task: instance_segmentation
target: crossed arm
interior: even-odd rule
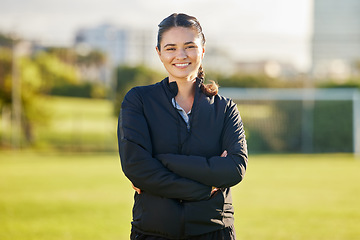
[[[139,194],[141,194],[141,189],[136,187],[132,184],[132,188]],[[211,195],[213,195],[217,190],[218,192],[218,188],[213,186],[211,191]],[[225,150],[221,155],[220,157],[226,157],[227,155],[227,151]]]
[[[142,112],[142,101],[141,96],[137,93],[136,89],[132,89],[125,97],[120,115],[118,129],[118,139],[121,164],[123,171],[132,184],[151,194],[157,195],[168,198],[172,198],[193,201],[205,200],[209,198],[211,193],[211,186],[203,184],[191,179],[183,177],[173,172],[167,168],[157,159],[152,156],[152,149],[151,140],[146,120]]]
[[[247,156],[247,148],[243,126],[239,112],[235,103],[230,100],[225,115],[225,121],[223,126],[221,143],[224,150],[226,150],[226,155],[216,156],[208,158],[200,156],[191,156],[172,154],[161,154],[156,156],[157,159],[161,161],[164,166],[179,175],[199,182],[209,186],[214,186],[220,188],[224,188],[233,186],[240,182],[244,177],[248,161]]]
[[[241,181],[245,173],[247,162],[247,154],[245,136],[240,116],[234,103],[230,102],[226,112],[226,120],[223,129],[223,135],[222,146],[226,149],[221,156],[215,156],[210,158],[172,154],[162,154],[152,157],[151,148],[151,143],[146,121],[142,113],[141,104],[141,98],[133,88],[129,93],[124,100],[118,129],[119,145],[122,167],[125,174],[130,180],[137,192],[146,191],[163,197],[197,201],[209,198],[213,192],[222,187],[229,187],[234,185]]]

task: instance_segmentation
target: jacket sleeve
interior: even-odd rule
[[[191,156],[171,154],[161,154],[156,156],[167,168],[183,177],[189,178],[207,185],[220,188],[233,186],[240,182],[243,178],[246,170],[248,160],[247,151],[247,146],[245,138],[245,133],[240,115],[236,105],[233,101],[230,101],[227,108],[223,129],[221,142],[222,142],[223,149],[228,151],[227,157],[214,156],[209,158],[198,156]]]
[[[136,88],[129,91],[122,104],[118,127],[118,141],[122,170],[130,181],[137,187],[146,192],[168,198],[172,198],[193,201],[204,200],[210,198],[211,187],[205,185],[190,179],[182,177],[172,172],[168,169],[157,159],[152,157],[152,145],[149,132],[148,125],[143,113],[143,106],[141,96],[137,93]]]

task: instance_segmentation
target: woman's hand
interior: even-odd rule
[[[132,184],[132,188],[139,194],[141,194],[141,189],[140,189],[136,187]]]
[[[140,189],[136,187],[132,184],[132,188],[139,194],[141,194],[141,189]],[[219,189],[215,187],[212,187],[211,196],[216,193]],[[225,149],[224,152],[219,156],[221,157],[225,157],[227,156],[227,152]]]
[[[211,196],[216,193],[219,189],[215,187],[212,187]],[[227,152],[225,149],[224,152],[219,156],[222,157],[226,157],[227,156]]]

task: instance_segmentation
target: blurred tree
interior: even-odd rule
[[[360,59],[359,59],[355,61],[355,70],[356,68],[358,78],[360,78]]]
[[[228,77],[220,77],[218,81],[221,86],[226,87],[233,87],[254,88],[266,88],[277,85],[277,81],[276,79],[272,79],[264,75],[265,76],[249,75],[243,75],[238,74]]]
[[[318,88],[360,88],[360,79],[352,78],[354,79],[347,79],[346,81],[342,82],[339,83],[337,80],[328,80],[323,82],[319,82],[317,85]]]
[[[24,134],[27,143],[34,143],[35,139],[35,133],[34,128],[38,125],[43,125],[47,123],[50,117],[49,113],[44,107],[43,103],[46,99],[46,95],[44,94],[42,86],[43,84],[42,74],[37,62],[28,57],[24,57],[19,60],[21,85],[22,91],[21,90],[22,113],[22,127]]]
[[[42,51],[37,53],[32,59],[35,63],[40,71],[41,83],[41,88],[44,93],[50,93],[54,87],[60,87],[64,85],[71,84],[75,84],[79,83],[79,76],[75,67],[75,66],[66,63],[60,60],[57,56],[47,52]]]
[[[13,38],[4,34],[0,33],[0,46],[10,48],[14,45],[13,44],[16,40]]]
[[[48,93],[53,95],[68,96],[78,97],[95,98],[105,98],[107,93],[106,87],[103,83],[103,79],[100,79],[103,74],[106,62],[106,55],[101,51],[94,49],[87,49],[87,51],[79,51],[73,48],[53,47],[49,47],[44,50],[45,53],[54,57],[63,64],[70,66],[76,71],[77,77],[77,81],[56,81],[60,84],[49,86]]]
[[[101,52],[96,50],[92,50],[85,55],[80,54],[71,48],[64,48],[52,47],[34,51],[34,49],[24,56],[13,58],[14,54],[13,49],[16,43],[22,40],[18,39],[0,33],[0,115],[5,112],[12,115],[11,111],[13,101],[12,97],[14,71],[13,70],[14,64],[16,64],[16,74],[21,83],[18,88],[21,89],[21,126],[26,144],[35,142],[35,129],[36,125],[43,125],[48,121],[50,116],[44,105],[44,100],[49,94],[58,93],[61,95],[89,97],[105,97],[106,91],[105,87],[98,83],[92,83],[81,81],[79,66],[94,66],[98,67],[106,64],[106,56]]]
[[[40,73],[35,63],[28,58],[19,58],[21,59],[16,59],[19,69],[22,90],[20,95],[22,108],[21,110],[22,128],[26,142],[31,143],[34,141],[33,127],[35,122],[44,122],[46,119],[43,109],[39,106],[42,96],[40,89],[41,83]],[[13,61],[14,63],[12,49],[5,47],[0,47],[0,110],[1,108],[0,114],[5,110],[9,112],[12,106],[13,99],[12,92],[12,82]]]
[[[48,47],[44,49],[44,53],[45,52],[57,58],[61,61],[67,64],[71,65],[75,65],[75,64],[77,60],[77,54],[72,48],[60,47]]]
[[[12,47],[15,42],[11,37],[0,33],[0,114],[2,122],[3,123],[10,118],[12,99],[12,78],[11,80],[12,74],[12,60],[13,58]],[[4,144],[4,139],[3,135],[5,129],[0,130],[0,138],[1,140],[0,144]]]
[[[164,77],[164,75],[160,73],[150,69],[144,66],[138,66],[134,67],[128,66],[119,66],[116,70],[116,75],[115,79],[116,83],[116,90],[114,108],[114,113],[117,117],[120,111],[121,104],[125,95],[132,87],[152,84],[161,81]]]
[[[77,50],[72,48],[58,47],[49,47],[45,49],[46,52],[56,57],[63,62],[71,65],[90,66],[100,66],[106,63],[106,55],[102,51],[95,49],[89,49],[89,50],[85,52],[75,51]]]
[[[251,88],[297,88],[303,86],[303,80],[282,80],[275,78],[270,77],[266,75],[258,74],[244,74],[238,73],[228,76],[216,73],[209,72],[206,76],[206,79],[210,79],[214,80],[222,87],[228,87]]]
[[[106,62],[106,55],[102,52],[98,50],[91,50],[90,52],[84,55],[85,54],[81,54],[77,55],[77,63],[78,65],[93,66],[101,66],[105,64]]]
[[[56,55],[42,51],[37,53],[32,56],[24,56],[13,59],[14,55],[12,47],[15,43],[15,41],[0,34],[0,114],[4,111],[10,112],[13,100],[12,98],[13,80],[13,70],[14,64],[16,64],[19,79],[21,83],[18,87],[22,89],[20,98],[21,104],[21,117],[22,129],[26,143],[33,143],[35,139],[34,132],[34,127],[38,124],[44,124],[50,118],[42,103],[52,88],[66,84],[74,84],[80,81],[75,67],[61,61]]]
[[[11,82],[12,62],[12,52],[10,48],[2,47],[0,45],[0,108],[2,109],[3,106],[11,103]]]

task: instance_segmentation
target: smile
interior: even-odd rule
[[[180,64],[173,64],[177,67],[186,67],[191,64],[189,63],[182,63]]]

